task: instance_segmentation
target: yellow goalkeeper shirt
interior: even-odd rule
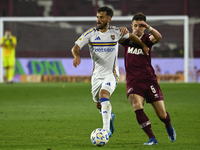
[[[10,39],[6,39],[7,38],[3,37],[1,39],[1,46],[4,42],[5,40],[5,43],[3,47],[3,55],[4,59],[6,57],[15,57],[15,47],[12,45],[10,40],[11,39],[12,41],[15,46],[17,44],[17,40],[15,36],[11,36],[10,38]]]

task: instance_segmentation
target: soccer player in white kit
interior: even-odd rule
[[[84,45],[88,44],[90,52],[91,57],[93,62],[93,71],[91,79],[91,91],[93,99],[96,103],[96,107],[101,111],[103,122],[103,127],[109,135],[110,138],[114,131],[114,127],[113,123],[115,116],[111,111],[112,109],[109,99],[111,95],[114,91],[116,87],[118,80],[119,76],[118,59],[118,41],[123,38],[128,39],[128,38],[132,41],[141,45],[147,55],[149,48],[138,38],[135,35],[128,33],[128,31],[123,28],[121,29],[110,25],[109,24],[113,15],[113,10],[106,6],[100,7],[97,11],[97,27],[92,28],[83,33],[80,38],[76,41],[74,46],[72,49],[72,53],[74,57],[73,62],[75,69],[81,62],[79,51]]]

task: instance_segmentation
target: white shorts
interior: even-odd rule
[[[111,96],[115,89],[117,84],[116,78],[115,78],[114,74],[109,74],[111,75],[108,75],[104,78],[96,78],[93,76],[92,75],[91,82],[91,86],[92,84],[91,90],[92,96],[93,94],[93,99],[95,102],[99,102],[99,93],[101,89],[104,89],[108,91],[109,93],[110,91],[110,96]]]

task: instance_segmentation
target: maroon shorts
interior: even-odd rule
[[[147,103],[151,103],[156,101],[163,100],[163,95],[159,85],[157,81],[144,81],[140,82],[136,81],[130,81],[132,82],[128,82],[126,83],[127,93],[127,97],[131,94],[137,94],[141,96],[145,99]]]

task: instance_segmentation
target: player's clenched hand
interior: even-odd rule
[[[138,21],[138,23],[139,25],[148,29],[150,26],[144,21]]]
[[[129,30],[125,27],[120,27],[121,35],[123,36],[127,34],[128,32],[129,34]]]
[[[82,62],[81,61],[80,57],[75,57],[73,60],[73,65],[76,69],[78,67],[76,66],[80,66],[78,65]]]

